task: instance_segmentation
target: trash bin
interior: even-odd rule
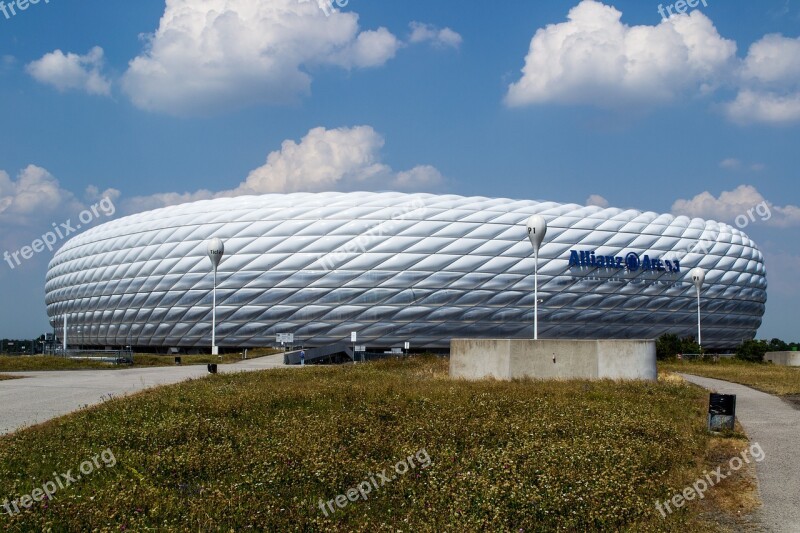
[[[217,364],[215,363],[212,363],[208,364],[208,372],[212,374],[216,374],[217,372]]]
[[[735,421],[736,395],[711,393],[709,398],[708,425],[710,431],[719,431],[724,429],[733,430]]]
[[[177,356],[174,359],[175,364],[177,365],[181,365],[182,360],[181,357]]]

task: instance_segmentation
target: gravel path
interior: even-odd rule
[[[206,365],[188,365],[184,366],[137,368],[114,370],[91,370],[12,372],[4,372],[5,375],[24,376],[18,379],[0,381],[0,435],[10,433],[20,428],[41,423],[56,417],[64,415],[86,406],[96,405],[108,399],[110,395],[117,397],[133,393],[156,386],[171,384],[193,378],[198,378],[208,375]],[[283,353],[219,366],[219,372],[224,373],[260,370],[283,367]]]
[[[755,465],[762,507],[760,511],[761,522],[768,531],[793,533],[800,532],[800,411],[778,397],[758,391],[748,387],[724,381],[690,375],[680,374],[684,379],[708,389],[725,394],[737,394],[736,415],[753,443],[758,443],[764,451],[765,459]]]

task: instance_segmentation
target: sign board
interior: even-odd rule
[[[355,351],[358,352],[365,352],[366,350],[366,346],[362,345],[356,345],[355,347]]]
[[[405,350],[409,350],[410,348],[410,342],[406,341],[404,344],[404,348]]]
[[[282,343],[289,343],[289,344],[294,342],[294,335],[291,333],[279,333],[277,334],[276,335],[276,341]]]
[[[355,343],[357,340],[357,332],[351,332],[351,342]]]

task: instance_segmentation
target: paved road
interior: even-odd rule
[[[759,443],[764,452],[765,459],[755,465],[760,495],[763,504],[760,513],[763,525],[768,531],[781,532],[800,532],[800,412],[779,398],[741,385],[713,379],[681,374],[688,381],[720,393],[737,395],[736,415],[753,443]]]
[[[139,368],[111,370],[48,371],[26,372],[2,372],[6,375],[26,376],[18,379],[0,381],[0,435],[10,433],[22,427],[37,424],[69,413],[88,405],[102,403],[110,394],[116,397],[137,392],[147,388],[174,383],[208,375],[206,365],[188,365],[184,366]],[[219,366],[219,372],[224,373],[260,370],[283,367],[283,353]]]

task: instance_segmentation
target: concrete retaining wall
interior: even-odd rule
[[[538,379],[630,379],[653,380],[657,379],[655,342],[651,340],[569,340],[481,339],[453,339],[451,343],[450,362],[450,377],[474,380],[489,378],[504,380],[527,377]]]
[[[796,366],[800,367],[800,352],[794,351],[784,351],[780,352],[769,352],[765,353],[763,361],[767,362],[771,362],[777,365],[786,366]]]

